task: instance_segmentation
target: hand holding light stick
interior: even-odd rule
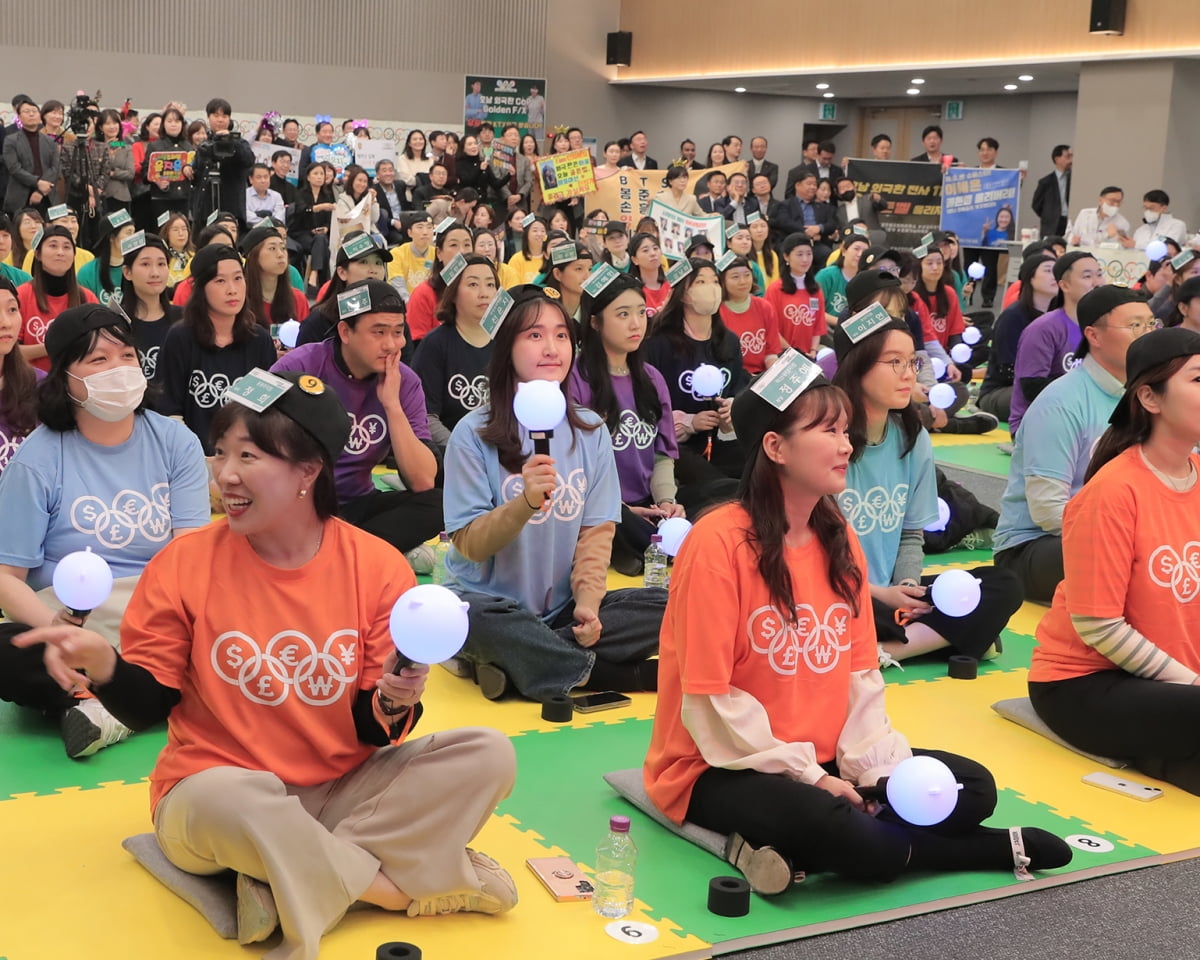
[[[566,398],[559,384],[549,380],[534,380],[518,383],[513,399],[513,411],[518,421],[529,433],[534,442],[534,454],[550,455],[549,443],[555,429],[566,417]],[[546,492],[543,499],[548,500],[552,497]]]
[[[103,557],[88,548],[70,553],[63,557],[56,566],[52,580],[54,593],[72,617],[83,620],[96,608],[105,602],[111,593],[114,580],[111,569]]]
[[[468,613],[469,605],[450,590],[440,585],[424,584],[409,589],[398,598],[392,609],[389,622],[390,633],[398,654],[398,661],[392,672],[399,675],[402,669],[418,663],[431,664],[444,662],[457,654],[465,644],[469,625]]]

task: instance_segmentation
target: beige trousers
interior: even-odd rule
[[[90,612],[85,623],[86,628],[101,634],[111,645],[120,651],[120,626],[125,610],[140,579],[139,575],[114,579],[112,593],[103,604]],[[39,598],[51,611],[58,611],[63,605],[54,592],[53,586],[48,586],[36,592]]]
[[[182,870],[206,876],[230,869],[270,884],[280,917],[284,943],[264,956],[273,960],[316,960],[321,935],[331,930],[381,871],[402,891],[415,899],[480,890],[480,883],[464,849],[511,790],[515,779],[515,754],[509,738],[490,728],[458,728],[380,749],[359,767],[336,780],[310,787],[289,786],[271,773],[231,767],[212,768],[184,779],[161,800],[154,815],[157,839],[168,859]]]

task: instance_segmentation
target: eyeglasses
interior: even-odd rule
[[[1156,319],[1145,321],[1136,321],[1127,325],[1118,325],[1110,323],[1105,324],[1106,328],[1115,329],[1128,330],[1132,332],[1135,337],[1140,335],[1144,332],[1154,331],[1162,328],[1162,322]]]
[[[906,367],[911,369],[914,374],[919,372],[923,366],[923,360],[920,358],[914,358],[910,360],[904,360],[899,358],[895,358],[890,360],[880,360],[875,363],[890,365],[896,376],[902,376]]]

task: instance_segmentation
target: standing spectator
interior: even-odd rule
[[[189,211],[195,169],[189,164],[182,168],[183,179],[171,181],[150,179],[151,158],[155,152],[190,152],[191,146],[185,138],[185,117],[177,106],[169,105],[163,111],[160,127],[159,137],[147,146],[141,177],[150,186],[151,210],[156,225],[162,227],[158,222],[166,212],[185,214]]]
[[[704,169],[703,165],[696,160],[696,145],[694,141],[690,139],[684,139],[680,145],[680,158],[684,161],[684,165],[689,170],[699,170]],[[607,144],[605,151],[607,155]]]
[[[1055,169],[1037,182],[1031,203],[1032,210],[1039,218],[1039,229],[1041,237],[1063,236],[1067,228],[1073,155],[1071,146],[1059,143],[1052,151],[1052,159]]]
[[[942,128],[937,125],[927,125],[922,132],[922,141],[924,148],[924,152],[913,157],[911,161],[942,163],[942,146],[944,134]]]
[[[215,195],[206,177],[214,173],[219,186],[220,208],[234,213],[240,223],[245,220],[244,194],[247,177],[255,161],[253,153],[248,143],[232,136],[232,108],[229,102],[221,98],[214,98],[205,106],[210,133],[205,147],[198,147],[194,166],[196,181],[202,185],[194,194],[194,222],[203,223],[214,208]]]
[[[726,158],[727,162],[736,162],[739,160],[743,144],[741,138],[735,135],[729,135],[722,139],[722,145],[725,150]]]
[[[892,160],[892,140],[888,134],[881,133],[873,136],[870,143],[872,154],[872,158],[878,160]]]
[[[60,174],[59,147],[40,130],[41,117],[38,105],[29,97],[21,95],[13,103],[21,127],[14,133],[6,133],[2,153],[5,168],[8,174],[8,185],[5,193],[4,208],[11,216],[26,206],[38,208],[44,214],[55,199],[55,184]]]
[[[748,163],[747,176],[752,184],[756,176],[762,175],[766,177],[770,185],[770,190],[772,194],[777,185],[779,173],[778,165],[766,159],[768,144],[767,138],[760,136],[754,136],[750,143],[751,159]]]
[[[630,167],[640,170],[655,170],[659,168],[656,160],[647,154],[648,144],[648,139],[645,133],[641,129],[630,136],[630,155],[621,159],[618,166]]]

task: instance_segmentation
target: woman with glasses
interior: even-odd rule
[[[866,556],[882,665],[948,647],[954,652],[978,659],[990,651],[1008,620],[1024,600],[1018,579],[1006,571],[984,566],[968,572],[980,581],[981,597],[977,607],[965,616],[953,617],[931,606],[928,588],[934,577],[922,577],[924,529],[940,519],[931,440],[922,425],[912,398],[922,360],[917,356],[918,344],[905,320],[884,316],[878,319],[851,317],[834,330],[834,349],[839,363],[834,383],[845,391],[851,402],[850,431],[853,449],[845,491],[838,496],[839,507],[860,539]],[[862,283],[874,284],[876,302],[891,301],[900,280],[883,272],[867,271],[854,291],[854,300],[862,299]]]

